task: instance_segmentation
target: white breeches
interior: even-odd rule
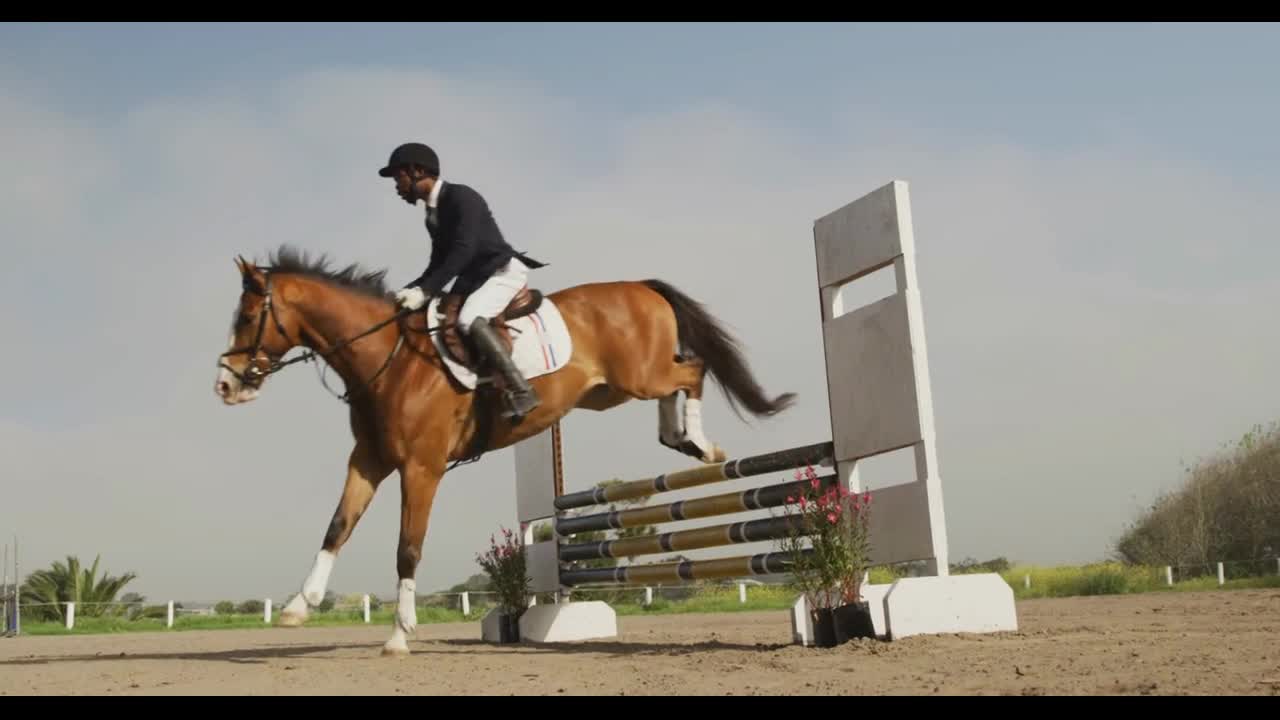
[[[526,285],[529,269],[519,259],[513,257],[510,261],[467,297],[459,312],[458,322],[461,330],[469,332],[472,322],[479,317],[491,318],[502,312],[520,290]]]

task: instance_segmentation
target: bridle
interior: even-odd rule
[[[257,330],[252,345],[230,349],[219,356],[219,366],[232,374],[245,386],[255,389],[259,389],[267,377],[295,363],[312,361],[318,356],[323,357],[381,329],[392,322],[397,322],[412,311],[400,309],[391,317],[352,337],[335,344],[322,354],[310,349],[295,358],[285,361],[265,350],[262,343],[266,320],[269,313],[278,333],[293,345],[302,345],[293,342],[277,316],[272,299],[272,285],[271,268],[259,268],[265,275],[265,288],[260,291],[248,275],[243,278],[243,289],[247,292],[264,297],[259,313]],[[363,385],[367,388],[384,372],[404,341],[403,331],[382,365]],[[242,374],[224,362],[222,358],[242,354],[248,355],[250,362]],[[344,402],[350,403],[351,387],[340,396],[328,386],[321,369],[321,381],[327,390]],[[267,363],[265,368],[259,363],[259,355],[265,356]]]
[[[284,361],[261,348],[267,315],[270,314],[278,332],[292,344],[301,345],[292,341],[276,314],[272,300],[271,267],[260,268],[266,277],[264,290],[259,290],[248,275],[243,278],[243,288],[246,292],[263,296],[263,304],[259,312],[258,325],[253,344],[248,347],[230,349],[220,355],[219,366],[227,370],[247,386],[258,389],[267,377],[295,363],[310,361],[342,348],[365,336],[370,334],[417,311],[401,308],[392,317],[378,323],[366,330],[334,345],[322,354],[310,349],[289,361]],[[388,366],[404,341],[405,328],[401,327],[397,342],[379,369],[363,384],[367,390]],[[251,360],[244,373],[239,373],[220,359],[237,354],[247,354]],[[446,473],[457,467],[479,461],[483,451],[477,451],[470,457],[454,461],[446,469]],[[340,396],[328,386],[321,369],[320,374],[321,382],[327,390],[345,403],[350,404],[351,387]],[[453,325],[443,323],[435,328],[419,331],[427,335],[442,332]],[[267,357],[268,365],[264,370],[258,363],[259,352]],[[484,435],[477,435],[477,442],[482,445],[479,439]]]

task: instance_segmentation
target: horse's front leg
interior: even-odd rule
[[[383,655],[405,655],[409,653],[408,638],[414,636],[416,629],[416,585],[415,578],[434,498],[444,471],[443,462],[437,466],[428,466],[416,461],[412,461],[400,470],[402,487],[402,504],[400,535],[397,555],[398,599],[392,634],[383,649]]]
[[[371,501],[379,485],[391,470],[379,460],[376,452],[369,450],[365,444],[358,443],[349,457],[347,477],[342,495],[311,569],[302,585],[301,592],[292,598],[281,614],[280,624],[286,626],[298,626],[304,623],[311,607],[317,606],[323,601],[334,562],[339,551],[346,542]]]

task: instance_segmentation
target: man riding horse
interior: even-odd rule
[[[432,241],[430,263],[418,278],[394,294],[396,305],[418,311],[453,281],[445,318],[454,316],[453,300],[461,299],[458,324],[504,379],[513,418],[524,422],[481,423],[472,396],[448,381],[451,336],[446,336],[435,361],[433,342],[414,330],[434,323],[398,323],[380,273],[368,273],[354,265],[338,272],[284,247],[262,267],[238,257],[238,295],[226,350],[219,354],[214,390],[226,405],[254,401],[268,377],[293,364],[319,356],[339,374],[348,389],[353,446],[347,459],[346,481],[311,568],[299,592],[282,610],[281,625],[298,626],[323,601],[334,563],[383,481],[395,471],[401,478],[400,532],[396,551],[397,609],[384,654],[407,655],[416,627],[416,575],[437,491],[450,463],[473,457],[473,444],[487,452],[510,447],[543,431],[575,409],[603,412],[634,400],[658,402],[658,442],[703,463],[723,463],[727,453],[704,433],[701,407],[707,378],[716,380],[733,410],[769,418],[793,404],[793,393],[770,397],[757,380],[735,338],[704,305],[663,279],[600,281],[563,288],[531,302],[545,303],[551,345],[556,366],[527,381],[506,351],[505,327],[492,327],[489,319],[519,312],[528,270],[543,266],[509,247],[481,195],[466,185],[442,182],[437,155],[427,146],[411,142],[396,149],[379,175],[395,179],[397,194],[411,204],[426,202],[426,227]],[[281,360],[292,348],[305,345],[309,351],[289,361]]]
[[[504,391],[508,406],[503,415],[518,421],[540,405],[540,399],[512,361],[490,320],[500,314],[525,285],[529,270],[545,266],[512,248],[505,240],[485,199],[471,186],[442,180],[437,153],[425,144],[409,142],[396,147],[379,176],[394,179],[397,194],[411,205],[424,201],[426,229],[431,240],[430,261],[422,274],[395,294],[398,305],[414,311],[425,306],[432,295],[442,294],[445,284],[454,279],[452,291],[464,297],[456,324],[505,379]]]

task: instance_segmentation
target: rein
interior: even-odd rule
[[[271,275],[268,269],[264,269],[266,280],[265,292],[260,292],[245,279],[244,290],[262,296],[264,300],[259,315],[257,332],[252,346],[231,349],[223,353],[219,358],[246,353],[251,359],[243,374],[221,361],[218,365],[227,370],[247,386],[257,388],[271,375],[295,363],[312,361],[319,356],[328,361],[327,355],[349,346],[357,340],[380,330],[393,322],[397,322],[414,311],[402,308],[391,317],[378,323],[358,334],[340,341],[322,353],[311,349],[294,358],[286,361],[273,356],[261,347],[266,317],[269,312],[278,332],[287,340],[296,346],[303,343],[294,343],[277,317],[272,299]],[[367,388],[385,371],[403,343],[405,334],[402,329],[396,343],[378,370],[362,384]],[[349,405],[352,388],[340,395],[336,393],[329,386],[321,369],[320,372],[321,383],[329,392]],[[260,351],[270,361],[265,369],[257,365],[256,358]],[[437,330],[427,330],[424,334],[431,334]]]

